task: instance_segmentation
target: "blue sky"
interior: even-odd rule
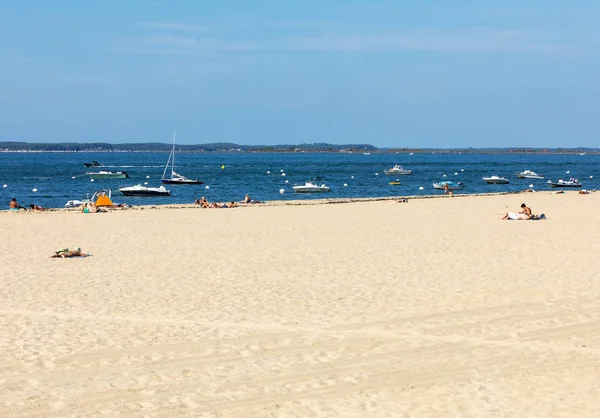
[[[233,142],[243,144],[288,144],[305,142],[368,143],[385,147],[600,146],[600,3],[585,1],[473,1],[361,0],[293,1],[61,0],[0,0],[0,140],[43,142],[169,142],[175,126],[181,143]]]

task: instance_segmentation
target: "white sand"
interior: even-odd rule
[[[417,416],[600,417],[600,234],[600,193],[588,195],[535,193],[503,196],[414,200],[409,203],[379,202],[308,206],[251,207],[234,209],[165,209],[88,214],[60,212],[32,214],[0,213],[5,248],[0,266],[0,417],[159,416],[245,417],[266,416],[412,417]],[[498,221],[497,216],[508,209],[516,210],[522,201],[550,218],[545,221]],[[49,259],[55,249],[78,246],[94,255],[86,259]]]

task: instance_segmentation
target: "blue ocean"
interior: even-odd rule
[[[600,187],[600,155],[562,155],[425,153],[407,154],[373,153],[369,155],[354,153],[183,153],[176,155],[176,171],[189,178],[198,178],[206,183],[202,185],[167,185],[172,194],[168,197],[125,197],[118,191],[119,187],[144,183],[158,187],[169,153],[0,153],[0,200],[5,209],[13,196],[22,205],[34,204],[46,207],[63,207],[68,200],[84,198],[98,190],[111,189],[114,202],[136,205],[179,203],[193,203],[194,199],[204,196],[210,201],[226,202],[243,200],[245,193],[257,200],[281,200],[326,198],[354,198],[429,195],[443,193],[433,189],[432,182],[447,180],[463,182],[467,187],[456,194],[485,193],[525,190],[532,184],[535,190],[550,190],[547,180],[567,179],[573,177],[579,179],[584,189],[593,190]],[[323,177],[332,190],[326,194],[294,194],[292,185],[301,184],[317,176]],[[83,163],[98,160],[104,170],[125,171],[131,176],[127,179],[97,179],[92,182],[86,171],[99,171],[85,167]],[[383,171],[397,164],[412,170],[414,174],[407,176],[386,176]],[[511,183],[506,185],[488,185],[481,178],[490,175],[509,177]],[[516,173],[527,169],[533,170],[545,176],[544,180],[517,179]],[[400,180],[400,185],[388,184]]]

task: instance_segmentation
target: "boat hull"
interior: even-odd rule
[[[384,173],[389,176],[398,175],[411,175],[413,171],[409,170],[397,171],[389,170],[385,170]]]
[[[538,179],[543,180],[544,178],[543,176],[527,175],[517,175],[517,178],[522,179]]]
[[[462,190],[466,187],[465,186],[464,184],[454,184],[452,185],[448,185],[448,190]],[[437,183],[433,183],[433,185],[434,189],[439,190],[444,190],[444,184]]]
[[[129,177],[126,173],[117,173],[107,174],[89,173],[85,173],[88,174],[90,178],[97,179],[124,179]]]
[[[578,188],[582,187],[582,184],[580,183],[564,183],[552,182],[547,183],[552,187],[563,188]]]
[[[488,184],[508,184],[511,182],[507,179],[501,178],[483,178],[484,181]]]
[[[131,197],[137,197],[135,196],[142,197],[163,196],[170,196],[172,192],[168,191],[164,192],[154,191],[126,191],[120,190],[120,191],[124,196]]]
[[[162,184],[177,185],[200,185],[205,183],[203,181],[195,180],[180,180],[166,179],[162,179],[161,182]]]
[[[329,192],[332,190],[329,188],[296,188],[294,187],[293,189],[295,193],[322,193]]]

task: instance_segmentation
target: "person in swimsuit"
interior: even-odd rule
[[[15,197],[11,201],[9,206],[10,210],[18,210],[22,209],[25,210],[27,209],[19,205]]]
[[[527,216],[527,218],[530,218],[532,215],[532,210],[528,207],[527,207],[525,203],[522,203],[521,208],[522,209],[519,213],[519,214],[523,214]]]
[[[47,210],[47,209],[40,206],[38,206],[34,204],[30,204],[30,210],[43,211]]]

